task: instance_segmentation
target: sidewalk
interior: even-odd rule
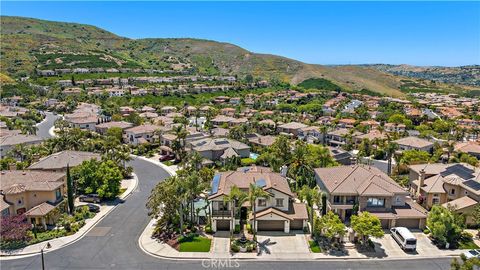
[[[0,253],[0,261],[3,260],[15,259],[32,256],[40,253],[42,248],[46,247],[47,241],[52,247],[44,250],[45,253],[62,248],[79,240],[84,236],[100,221],[118,205],[118,200],[125,200],[136,188],[138,184],[138,177],[133,173],[133,178],[124,180],[122,182],[122,187],[127,187],[127,190],[123,194],[119,196],[116,203],[109,205],[104,204],[100,206],[100,212],[95,215],[92,219],[87,219],[85,225],[79,229],[79,231],[72,235],[57,238],[31,245],[21,249],[6,252],[2,250]]]
[[[343,255],[338,255],[321,253],[303,252],[273,252],[270,254],[263,252],[258,256],[256,252],[250,253],[230,253],[230,247],[229,238],[223,235],[219,235],[213,238],[210,252],[179,252],[167,244],[159,242],[158,240],[151,237],[153,232],[156,220],[151,220],[139,238],[139,246],[147,254],[164,259],[181,260],[216,259],[230,259],[253,260],[278,261],[294,261],[317,260],[362,260],[366,259],[373,260],[393,260],[410,259],[433,258],[439,258],[458,255],[458,251],[441,253],[435,253],[427,255],[400,253],[389,255],[382,252],[376,252],[369,254],[360,253],[354,248],[347,249],[347,254]]]
[[[143,156],[131,155],[131,156],[147,161],[159,166],[172,176],[176,175],[176,170],[177,172],[178,168],[177,166],[168,166],[162,163],[158,160],[158,156],[156,156],[154,155],[153,157],[149,158]]]

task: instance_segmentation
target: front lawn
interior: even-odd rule
[[[197,235],[198,234],[188,234],[190,235],[180,237],[178,241],[179,245],[179,251],[182,252],[208,252],[210,251],[211,243],[211,239]]]
[[[317,242],[313,240],[309,240],[309,244],[310,250],[314,253],[320,253],[321,251],[321,249]]]

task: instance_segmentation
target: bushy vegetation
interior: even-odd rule
[[[317,89],[321,90],[338,91],[342,91],[341,87],[335,84],[329,80],[322,78],[313,78],[302,81],[298,86],[307,89]]]

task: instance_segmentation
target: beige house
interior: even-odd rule
[[[2,216],[16,215],[25,214],[32,223],[45,228],[49,225],[53,225],[61,212],[65,210],[64,195],[66,193],[65,176],[64,172],[35,171],[25,170],[27,171],[15,170],[10,171],[1,171],[0,192],[2,197],[1,210]]]
[[[235,140],[224,138],[209,138],[211,137],[202,139],[189,142],[190,150],[198,152],[204,158],[212,161],[223,160],[236,156],[236,157],[245,158],[249,157],[250,153],[250,147],[243,143]]]
[[[462,163],[448,164],[437,163],[433,164],[426,164],[412,165],[409,167],[410,191],[417,199],[420,204],[429,209],[436,204],[447,205],[449,204],[461,213],[468,213],[480,202],[480,170],[467,164]],[[467,221],[472,219],[467,217]]]
[[[281,133],[292,134],[295,136],[298,136],[301,132],[301,130],[307,127],[309,127],[308,126],[302,123],[296,122],[292,122],[284,124],[278,126],[277,129],[277,131]]]
[[[229,230],[231,226],[246,222],[253,223],[253,214],[247,215],[250,204],[247,200],[243,205],[239,205],[235,208],[237,213],[233,221],[231,218],[231,202],[224,202],[224,196],[228,195],[232,187],[236,186],[241,190],[248,194],[250,184],[254,184],[268,192],[270,196],[263,198],[259,198],[255,201],[257,229],[259,231],[282,231],[287,233],[293,230],[301,230],[308,225],[308,218],[306,206],[302,203],[295,202],[295,197],[290,188],[287,179],[278,173],[272,172],[270,168],[253,166],[249,167],[241,168],[236,171],[230,171],[217,173],[212,180],[212,188],[208,198],[211,202],[212,226],[212,231]]]
[[[133,145],[137,145],[147,143],[151,143],[157,138],[156,131],[160,130],[162,128],[159,126],[146,124],[144,125],[136,126],[125,130],[125,135],[124,140],[125,142]]]
[[[376,168],[363,165],[356,165],[354,166],[342,166],[327,168],[319,168],[315,169],[315,175],[317,183],[321,189],[327,192],[327,210],[330,210],[338,214],[342,220],[349,222],[350,218],[354,213],[354,209],[358,207],[358,211],[367,211],[378,217],[381,221],[383,228],[390,228],[396,226],[401,226],[411,228],[424,228],[427,214],[425,210],[408,197],[408,191],[405,190],[386,174]]]
[[[393,141],[398,144],[400,150],[404,151],[405,150],[418,150],[425,151],[431,153],[433,150],[434,143],[427,141],[427,140],[412,136],[407,137],[403,138]]]
[[[123,130],[133,127],[133,124],[128,122],[122,121],[113,121],[109,122],[105,122],[100,124],[97,124],[95,127],[97,133],[104,134],[106,133],[108,129],[113,128],[120,128]]]

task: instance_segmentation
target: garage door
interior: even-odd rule
[[[290,222],[290,229],[293,230],[303,230],[303,220],[294,220]]]
[[[400,219],[396,220],[396,225],[394,226],[400,227],[404,227],[412,229],[418,229],[419,227],[419,219]]]
[[[284,226],[285,221],[279,220],[258,220],[258,230],[261,231],[284,231]]]
[[[388,219],[381,219],[380,222],[381,220],[381,225],[383,229],[389,229],[390,227],[390,220]]]
[[[217,231],[228,231],[230,228],[230,221],[228,220],[216,220]]]

